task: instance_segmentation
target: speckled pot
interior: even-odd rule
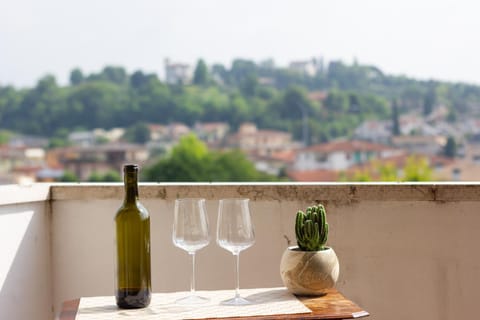
[[[298,295],[304,295],[311,296],[324,294],[326,289],[333,288],[338,280],[339,272],[339,264],[338,259],[333,249],[329,247],[321,251],[301,251],[297,246],[287,248],[283,254],[280,265],[280,272],[283,283],[291,293]]]

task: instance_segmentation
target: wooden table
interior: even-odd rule
[[[230,320],[244,320],[249,319],[256,320],[297,319],[314,319],[318,320],[327,319],[354,319],[369,316],[369,313],[361,308],[353,302],[344,297],[344,296],[335,289],[331,289],[323,297],[297,297],[313,312],[310,314],[300,314],[286,315],[264,316],[243,317],[233,318],[226,318]],[[59,320],[75,320],[80,300],[81,299],[75,299],[63,303],[62,309],[60,315]]]

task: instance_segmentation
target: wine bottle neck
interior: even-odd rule
[[[138,198],[138,176],[137,172],[125,172],[124,176],[125,196],[125,202],[128,203],[135,203]]]

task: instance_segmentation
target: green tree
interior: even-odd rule
[[[0,130],[0,145],[4,145],[8,143],[9,142],[12,135],[12,133],[6,130]]]
[[[348,111],[349,107],[350,107],[348,94],[342,91],[338,90],[331,90],[328,94],[325,103],[327,110],[338,113],[344,113]]]
[[[205,144],[199,140],[193,135],[186,135],[180,139],[179,143],[174,147],[168,156],[160,160],[155,164],[144,169],[143,177],[149,181],[179,181],[183,182],[194,181],[209,181],[208,173],[210,172],[212,161]]]
[[[63,175],[60,179],[61,182],[78,182],[79,180],[79,178],[73,172],[69,171],[65,171]]]
[[[258,172],[250,161],[246,158],[244,154],[238,151],[217,152],[213,151],[209,151],[205,144],[193,135],[188,135],[181,138],[178,144],[172,149],[171,153],[150,167],[144,168],[143,178],[149,181],[167,181],[196,182],[219,181],[274,181],[275,177]]]
[[[433,181],[433,170],[429,167],[428,160],[424,157],[410,156],[407,160],[406,164],[403,170],[404,172],[403,181],[410,181],[414,182],[419,181]]]
[[[258,81],[257,77],[253,74],[249,74],[240,82],[239,86],[241,91],[244,95],[248,97],[252,97],[256,94],[258,85]]]
[[[85,79],[84,80],[84,76],[82,72],[79,68],[74,68],[70,73],[70,84],[73,86],[81,84]]]
[[[238,86],[243,80],[250,76],[257,76],[257,68],[256,64],[252,61],[243,59],[236,59],[232,62],[232,66],[230,71],[232,82],[233,80],[234,84]]]
[[[117,171],[111,170],[104,174],[103,179],[104,182],[121,182],[122,180],[122,178],[119,172]]]
[[[147,124],[142,122],[138,122],[127,129],[124,135],[124,139],[128,141],[133,143],[144,144],[150,140],[150,130]]]
[[[400,135],[401,131],[400,130],[400,125],[398,108],[398,104],[396,99],[395,99],[392,104],[392,134],[396,136],[399,135]]]
[[[100,182],[102,181],[102,177],[99,173],[95,171],[94,173],[93,171],[87,180],[89,182]]]
[[[88,179],[89,182],[118,182],[122,181],[122,178],[118,171],[111,170],[102,175],[96,172],[93,172]]]
[[[372,181],[372,178],[368,171],[359,170],[354,173],[354,175],[351,181],[362,182],[368,182]]]
[[[70,141],[68,140],[69,130],[65,128],[60,128],[62,129],[57,129],[53,135],[49,140],[49,144],[48,147],[51,148],[65,147],[71,145]]]
[[[196,85],[203,86],[207,85],[209,81],[208,70],[206,64],[203,59],[198,59],[196,67],[194,71],[193,82]]]
[[[126,84],[128,81],[127,73],[123,67],[115,66],[107,66],[102,70],[101,77],[103,79],[117,84],[122,85]]]
[[[382,165],[379,167],[380,177],[380,181],[388,182],[399,181],[397,172],[398,171],[395,165],[391,163],[387,163],[387,164]]]
[[[244,181],[244,182],[261,180],[259,179],[261,175],[256,169],[252,162],[249,161],[241,151],[235,150],[214,154],[214,160],[213,158],[214,167],[211,173],[211,181],[219,181],[223,182],[234,181]]]
[[[445,144],[444,150],[444,154],[446,157],[453,158],[456,156],[457,150],[457,144],[455,140],[452,136],[449,136],[447,139],[446,146]]]
[[[430,88],[426,94],[424,98],[423,107],[423,113],[426,117],[427,116],[433,111],[435,103],[436,103],[436,96],[435,92],[433,88]]]

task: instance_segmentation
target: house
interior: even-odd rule
[[[49,156],[50,162],[61,166],[67,171],[73,172],[82,181],[86,181],[94,173],[104,174],[110,171],[120,171],[122,167],[125,163],[137,163],[140,165],[144,164],[148,159],[149,154],[147,148],[142,145],[123,143],[108,143],[106,144],[84,147],[79,146],[63,148],[59,148],[51,151]]]
[[[372,142],[377,143],[387,144],[392,136],[392,126],[391,121],[369,120],[371,121],[365,121],[354,130],[354,138],[356,139],[368,141]]]
[[[400,131],[402,135],[437,135],[438,131],[435,127],[426,122],[422,116],[418,114],[413,113],[411,114],[404,115],[399,118]]]
[[[464,147],[464,155],[460,158],[455,158],[455,160],[450,163],[443,166],[437,170],[437,174],[441,180],[452,181],[480,181],[480,142],[474,140],[470,140]]]
[[[255,167],[258,171],[264,172],[273,175],[278,176],[282,171],[288,169],[292,165],[296,155],[296,150],[288,150],[282,151],[274,152],[268,155],[249,154],[249,159],[254,163]]]
[[[293,142],[291,133],[274,130],[259,130],[255,124],[251,123],[243,123],[235,134],[229,137],[229,147],[237,148],[243,151],[248,155],[253,154],[261,156],[270,155],[276,152],[294,149],[299,146]]]
[[[169,59],[165,59],[165,79],[166,83],[171,84],[189,84],[192,80],[193,74],[190,65],[181,63],[171,63]]]
[[[49,145],[49,140],[46,138],[34,136],[24,135],[15,135],[9,139],[9,141],[8,145],[14,147],[18,147],[39,148],[45,148]]]
[[[352,166],[366,162],[372,159],[379,159],[401,154],[404,151],[381,144],[376,144],[358,140],[349,141],[341,140],[311,146],[300,150],[297,155],[293,167],[294,170],[314,170],[318,169],[331,170],[345,170]]]
[[[178,141],[181,137],[190,133],[192,128],[182,123],[174,122],[167,125],[155,124],[149,124],[148,127],[150,131],[150,140],[156,142],[160,141],[169,143]]]
[[[77,132],[72,132],[68,135],[68,139],[73,145],[82,146],[90,146],[95,144],[96,143],[96,139],[95,134],[91,131],[75,131]]]
[[[308,76],[312,77],[316,75],[318,72],[322,72],[323,70],[323,59],[321,58],[319,59],[313,58],[309,60],[293,61],[289,64],[289,70]]]
[[[440,154],[445,146],[448,139],[444,136],[438,135],[405,135],[403,136],[398,136],[392,137],[391,143],[394,146],[405,150],[409,152],[407,153],[418,154],[433,155]]]
[[[181,137],[190,133],[192,128],[182,123],[173,122],[175,123],[170,123],[167,127],[168,136],[171,141],[178,141]]]
[[[68,139],[73,145],[82,146],[91,146],[96,144],[100,141],[114,142],[119,141],[124,134],[126,129],[120,128],[114,128],[110,130],[106,130],[98,128],[90,131],[77,131],[73,132],[68,135]]]
[[[165,140],[168,136],[168,127],[164,125],[156,124],[149,124],[148,127],[150,131],[150,140],[153,141],[158,141]]]
[[[23,181],[35,182],[35,172],[45,166],[45,152],[43,148],[33,147],[4,145],[0,147],[0,181],[3,183],[19,183]]]
[[[230,129],[229,123],[221,122],[208,122],[204,123],[200,122],[196,122],[193,129],[198,138],[206,142],[210,146],[218,146],[225,138]]]

